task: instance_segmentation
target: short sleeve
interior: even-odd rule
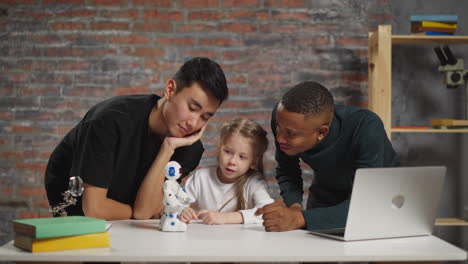
[[[82,124],[75,136],[75,142],[71,172],[71,176],[80,176],[86,184],[89,184],[97,187],[108,188],[113,175],[114,174],[116,145],[118,140],[114,129],[112,125],[106,124],[102,121],[91,121]]]

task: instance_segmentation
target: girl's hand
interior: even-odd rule
[[[203,221],[203,223],[211,225],[216,225],[225,224],[226,221],[224,213],[208,210],[200,210],[197,214],[198,218]]]
[[[196,212],[190,207],[185,207],[187,208],[184,208],[180,215],[179,219],[186,223],[193,219],[198,220],[198,217]]]
[[[185,146],[189,146],[193,144],[201,138],[206,128],[208,123],[206,123],[199,131],[187,136],[183,137],[184,138],[170,137],[166,137],[163,142],[163,146],[169,147],[170,148],[174,150],[177,148]]]

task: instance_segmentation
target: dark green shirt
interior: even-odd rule
[[[366,109],[351,106],[335,105],[334,117],[328,135],[314,147],[304,152],[294,156],[289,156],[280,150],[278,143],[275,139],[277,164],[276,176],[284,202],[289,206],[294,203],[302,204],[303,196],[303,185],[302,172],[300,166],[300,159],[314,170],[314,180],[309,189],[309,196],[307,204],[307,209],[303,211],[307,230],[344,227],[346,223],[352,186],[356,169],[370,167],[394,167],[399,166],[399,158],[392,146],[387,136],[381,119],[374,113]],[[276,139],[276,106],[272,114],[271,125],[273,133]]]

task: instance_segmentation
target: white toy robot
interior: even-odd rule
[[[187,227],[187,224],[179,219],[179,216],[183,209],[188,206],[190,199],[185,190],[181,187],[177,181],[181,175],[181,167],[179,163],[175,161],[171,161],[164,167],[164,173],[167,180],[164,182],[163,189],[164,197],[163,201],[165,207],[161,216],[160,227],[162,231],[186,231]]]

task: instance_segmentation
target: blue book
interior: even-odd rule
[[[410,20],[412,22],[431,21],[443,22],[452,23],[457,23],[458,19],[458,15],[411,15]]]
[[[446,36],[450,35],[454,35],[453,33],[439,32],[433,32],[427,31],[429,32],[425,32],[425,35],[429,35],[427,36],[432,35],[432,36],[439,35]]]

